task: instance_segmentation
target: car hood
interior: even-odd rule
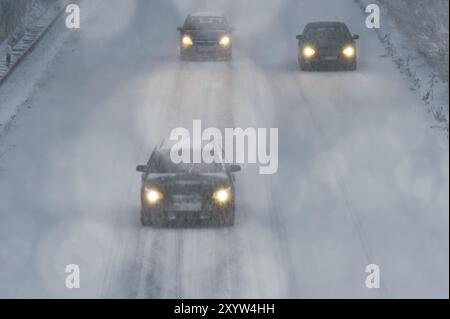
[[[220,173],[210,173],[188,174],[171,173],[163,174],[149,174],[145,181],[145,185],[174,186],[186,186],[186,187],[194,185],[212,186],[220,184],[229,184],[229,179],[227,174],[218,172]]]
[[[218,41],[219,38],[224,35],[228,33],[227,32],[223,30],[197,30],[193,31],[189,31],[185,32],[187,33],[192,37],[194,41]]]
[[[352,42],[347,39],[312,39],[310,40],[306,40],[305,42],[314,46],[319,49],[325,49],[340,48]]]

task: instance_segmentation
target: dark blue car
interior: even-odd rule
[[[233,29],[229,25],[227,19],[223,14],[205,13],[192,14],[187,17],[183,26],[178,28],[180,35],[180,59],[184,61],[187,60],[202,60],[209,59],[230,61],[232,58],[232,33]]]
[[[307,24],[302,34],[297,36],[299,51],[299,63],[301,70],[332,69],[357,70],[357,49],[355,40],[359,39],[359,35],[353,35],[345,24],[341,22],[316,22]]]

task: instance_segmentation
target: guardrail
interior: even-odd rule
[[[36,46],[45,35],[55,23],[58,19],[65,11],[65,3],[62,6],[51,20],[49,23],[39,22],[34,26],[27,29],[17,43],[12,47],[10,60],[8,65],[7,60],[6,54],[5,56],[0,56],[0,85],[5,81],[12,72],[20,63]]]

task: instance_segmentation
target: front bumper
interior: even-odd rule
[[[234,206],[234,201],[232,200],[225,205],[220,205],[211,200],[206,200],[198,197],[186,196],[184,199],[175,199],[175,197],[169,200],[166,200],[156,205],[149,205],[144,201],[142,201],[142,212],[150,218],[153,218],[170,222],[187,221],[209,221],[218,219],[233,212]]]
[[[180,57],[183,59],[203,60],[206,59],[230,59],[232,54],[232,47],[223,48],[217,44],[213,45],[199,45],[195,44],[192,46],[187,48],[181,47],[180,50]]]
[[[320,55],[320,54],[310,58],[305,58],[304,56],[300,56],[299,59],[301,64],[315,69],[321,69],[348,68],[352,67],[356,62],[357,59],[356,54],[353,58],[348,58],[341,55]]]

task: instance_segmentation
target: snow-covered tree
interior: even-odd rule
[[[31,0],[0,0],[0,42],[8,35],[14,31],[14,30],[20,22],[21,18],[25,15],[31,3]]]

